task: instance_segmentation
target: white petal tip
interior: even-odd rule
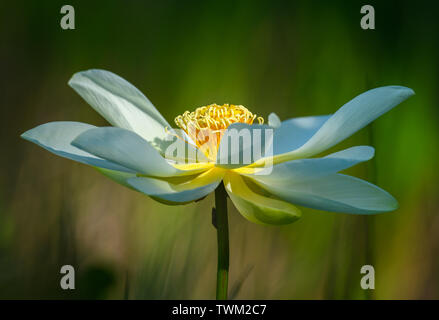
[[[78,78],[89,75],[93,73],[112,73],[110,72],[105,70],[99,69],[87,69],[89,70],[85,70],[74,73],[70,79],[69,78],[68,85],[72,87],[73,87],[73,85],[78,79]]]
[[[38,141],[38,130],[39,128],[44,126],[44,124],[43,124],[35,127],[26,131],[20,135],[21,138],[32,142]]]
[[[388,86],[387,88],[395,89],[395,90],[399,91],[399,92],[401,96],[405,96],[407,98],[411,96],[415,95],[415,93],[413,89],[407,87],[395,85],[391,85],[393,86]]]
[[[29,131],[31,130],[27,131],[21,134],[20,137],[21,138],[27,140],[29,139]]]
[[[397,200],[391,195],[385,191],[383,190],[387,195],[388,198],[386,199],[385,203],[383,203],[375,208],[369,210],[371,211],[366,213],[367,214],[379,214],[383,213],[392,212],[398,209],[399,208],[399,204]]]
[[[374,157],[375,153],[375,149],[373,147],[369,146],[364,146],[364,148],[366,151],[364,156],[364,160],[366,161],[370,160]]]
[[[276,128],[280,127],[281,125],[281,121],[279,117],[274,113],[270,113],[270,115],[268,117],[268,124],[273,127]]]

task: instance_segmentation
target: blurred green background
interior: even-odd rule
[[[304,209],[302,218],[292,225],[277,227],[255,225],[244,219],[229,202],[231,254],[230,277],[230,297],[245,299],[402,299],[439,298],[439,255],[438,174],[439,26],[437,2],[429,1],[170,1],[70,1],[76,12],[76,30],[61,30],[60,25],[62,1],[1,1],[0,6],[0,103],[1,107],[0,248],[0,298],[213,299],[215,290],[216,254],[216,233],[211,223],[212,195],[197,204],[168,207],[112,182],[91,168],[53,155],[18,137],[25,131],[48,121],[71,120],[106,126],[106,122],[66,84],[73,73],[90,68],[103,68],[119,74],[142,90],[169,121],[184,111],[215,102],[240,104],[265,117],[274,110],[281,118],[332,113],[356,95],[373,87],[396,84],[414,88],[416,95],[333,149],[371,143],[376,149],[376,158],[347,172],[373,182],[392,193],[401,204],[395,212],[374,216],[347,215]],[[59,285],[60,267],[69,263],[76,268],[76,291],[62,291]],[[375,266],[376,290],[367,293],[360,288],[360,269],[365,263]],[[375,6],[376,30],[362,30],[360,9],[365,3]]]

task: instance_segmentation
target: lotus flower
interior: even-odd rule
[[[301,117],[281,121],[273,112],[268,116],[268,125],[243,106],[215,104],[199,108],[192,112],[187,111],[174,120],[179,128],[174,130],[149,100],[137,88],[113,73],[101,70],[90,70],[74,74],[68,84],[114,127],[100,127],[78,122],[52,122],[41,125],[24,133],[22,137],[57,155],[95,167],[103,174],[123,185],[141,192],[156,200],[168,204],[184,204],[201,199],[216,189],[222,181],[231,200],[241,214],[250,221],[265,224],[284,224],[293,222],[302,215],[297,205],[328,211],[361,214],[372,214],[395,210],[398,205],[394,197],[379,187],[360,179],[338,172],[370,159],[374,156],[374,148],[369,146],[357,146],[321,157],[313,158],[345,139],[414,94],[413,90],[399,86],[380,87],[361,94],[347,103],[332,115]],[[269,157],[253,156],[250,163],[220,161],[225,137],[233,129],[241,130],[272,129],[271,146],[272,153]],[[173,147],[184,145],[186,150],[183,157],[168,152],[173,143]],[[237,152],[241,158],[246,149],[254,149],[256,142],[239,146]],[[214,139],[206,139],[206,131],[213,132]],[[270,174],[260,174],[261,170],[270,167]]]

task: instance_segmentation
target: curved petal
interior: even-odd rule
[[[169,204],[183,204],[200,199],[206,196],[210,193],[214,191],[221,181],[224,174],[224,170],[213,168],[194,177],[187,177],[181,181],[177,181],[142,177],[134,177],[127,180],[127,183],[137,190],[157,200],[161,200]]]
[[[274,183],[294,181],[295,183],[302,181],[318,178],[327,175],[333,174],[353,166],[357,164],[371,159],[374,155],[374,148],[369,146],[357,146],[333,153],[321,158],[304,159],[294,160],[274,165],[270,174],[266,175],[258,175],[259,168],[240,168],[235,170],[240,173],[262,182]]]
[[[299,209],[287,202],[281,200],[270,198],[255,191],[257,190],[252,190],[242,177],[237,174],[229,172],[224,178],[224,184],[227,192],[238,211],[246,218],[250,221],[261,224],[265,224],[276,225],[292,223],[300,217],[301,213]]]
[[[179,175],[185,175],[192,174],[205,170],[205,168],[198,168],[184,171],[176,168],[167,161],[145,140],[134,132],[120,128],[110,127],[103,127],[101,128],[94,128],[86,131],[79,135],[72,143],[74,146],[98,156],[116,163],[148,176],[169,177]]]
[[[304,145],[297,149],[286,154],[279,156],[275,163],[286,161],[294,158],[311,156],[321,152],[331,147],[352,135],[383,114],[399,104],[414,94],[412,89],[400,86],[387,86],[373,89],[365,92],[356,97],[344,105],[325,122],[322,126]]]
[[[319,153],[335,145],[348,137],[414,94],[412,89],[400,86],[387,86],[373,89],[365,92],[356,97],[344,105],[335,113],[310,137],[306,137],[307,141],[302,146],[297,145],[297,148],[288,150],[275,144],[274,151],[275,156],[268,160],[275,164],[301,158],[309,157]],[[251,166],[263,166],[267,159],[261,159]],[[284,139],[287,141],[292,137],[292,133],[285,132]],[[281,150],[286,153],[278,154]],[[287,142],[285,146],[290,147]]]
[[[68,83],[77,93],[111,124],[118,127],[134,131],[158,148],[160,148],[161,141],[166,139],[165,127],[171,127],[168,123],[149,100],[134,86],[122,78],[108,71],[95,69],[75,73]]]
[[[41,125],[27,131],[21,135],[22,138],[32,142],[57,155],[66,158],[89,165],[108,169],[129,172],[133,172],[132,170],[84,151],[70,144],[77,136],[86,131],[97,127],[96,126],[78,122],[65,122],[52,122]]]
[[[366,181],[354,177],[341,174],[333,174],[321,178],[304,181],[296,183],[292,182],[288,183],[269,183],[257,181],[260,186],[269,192],[284,200],[298,205],[328,211],[358,214],[373,214],[395,210],[398,206],[397,200],[384,190]]]

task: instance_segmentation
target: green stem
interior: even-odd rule
[[[216,299],[219,300],[227,300],[228,282],[229,258],[229,237],[228,224],[227,201],[227,194],[222,182],[215,191],[215,216],[217,232],[218,256],[217,278]]]

